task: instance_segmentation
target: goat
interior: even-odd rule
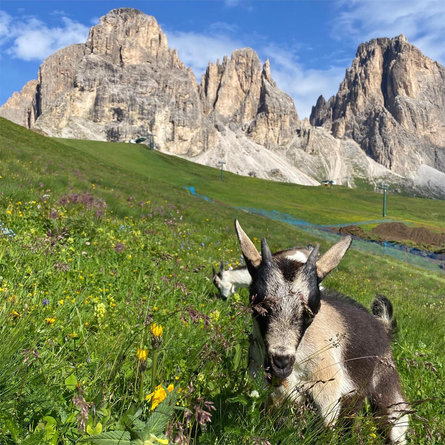
[[[236,220],[235,228],[252,282],[250,286],[250,302],[252,309],[254,329],[249,353],[254,352],[255,356],[249,357],[249,366],[254,374],[261,368],[267,372],[268,381],[275,387],[271,398],[276,405],[287,398],[293,401],[300,401],[304,394],[308,394],[319,408],[325,425],[331,428],[340,417],[357,414],[366,396],[377,413],[384,433],[393,444],[405,444],[409,418],[408,413],[409,407],[402,394],[400,382],[390,347],[392,323],[392,305],[386,297],[378,296],[373,302],[371,314],[357,302],[335,292],[320,289],[319,284],[339,263],[352,243],[352,237],[345,237],[318,259],[318,244],[311,252],[305,263],[282,257],[273,256],[265,238],[261,242],[261,255]]]
[[[220,298],[225,300],[233,294],[240,288],[248,288],[250,285],[252,280],[246,266],[241,266],[237,268],[225,270],[223,261],[220,264],[220,269],[217,273],[213,266],[212,282],[218,290]],[[305,263],[310,253],[312,246],[308,246],[305,248],[296,247],[280,251],[275,253],[274,256],[285,256],[296,261],[303,263]]]

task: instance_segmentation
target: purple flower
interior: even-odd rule
[[[205,243],[203,241],[201,244],[201,247],[205,247]]]
[[[42,302],[43,306],[48,306],[49,304],[49,299],[45,298]]]

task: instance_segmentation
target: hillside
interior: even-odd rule
[[[263,405],[268,395],[261,382],[252,380],[245,373],[250,322],[246,292],[225,301],[217,299],[210,278],[211,267],[223,262],[235,266],[241,261],[232,221],[238,217],[255,242],[265,234],[273,250],[319,240],[293,227],[233,208],[238,206],[277,209],[311,221],[330,223],[379,217],[381,195],[337,187],[331,190],[277,183],[225,173],[223,182],[218,171],[134,145],[46,138],[0,118],[1,187],[0,284],[0,437],[2,443],[78,443],[82,439],[95,444],[94,436],[103,433],[102,440],[130,440],[130,431],[154,440],[177,439],[185,443],[251,443],[260,439],[274,444],[284,437],[296,444],[382,442],[370,415],[359,414],[360,426],[349,438],[339,430],[325,431],[311,408],[303,406],[297,418],[284,411],[268,415]],[[346,292],[368,307],[377,292],[391,297],[400,327],[393,348],[404,390],[413,407],[410,437],[414,443],[429,444],[444,435],[445,425],[442,411],[445,385],[444,330],[444,277],[392,259],[351,250],[325,285]],[[443,229],[445,209],[442,202],[393,196],[388,199],[401,219]],[[212,202],[192,197],[184,184],[212,198]],[[322,251],[329,245],[322,240]]]

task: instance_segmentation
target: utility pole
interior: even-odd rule
[[[386,217],[386,213],[387,197],[387,191],[389,188],[390,187],[386,184],[383,184],[378,188],[383,190],[383,209],[382,211],[383,217]]]
[[[226,165],[226,162],[224,161],[219,161],[218,164],[220,166],[221,172],[221,181],[223,181],[224,180],[223,175],[223,168],[225,163]]]

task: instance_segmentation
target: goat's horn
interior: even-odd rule
[[[317,243],[315,247],[314,246],[307,260],[307,263],[316,264],[317,258],[319,253],[319,249],[320,245]]]
[[[261,253],[263,261],[267,263],[271,263],[272,261],[272,254],[270,249],[267,243],[266,238],[262,238],[261,243]]]
[[[235,220],[235,227],[238,238],[242,251],[247,263],[250,263],[254,268],[258,267],[261,263],[261,256],[253,243],[246,234],[239,224],[238,220]]]
[[[305,270],[307,271],[312,270],[316,270],[316,264],[318,256],[319,250],[319,244],[317,243],[315,247],[313,247],[307,259],[305,266]]]
[[[216,276],[216,271],[214,267],[212,265],[213,276]]]
[[[220,273],[224,272],[224,265],[223,261],[221,261],[220,266]]]

